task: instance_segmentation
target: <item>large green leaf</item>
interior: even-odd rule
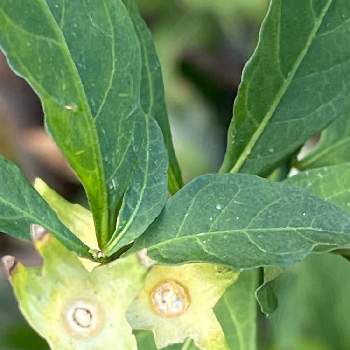
[[[311,136],[325,127],[338,117],[350,112],[350,81],[346,78],[350,73],[350,47],[349,43],[350,17],[350,1],[343,0],[272,0],[268,14],[262,26],[258,47],[244,70],[242,81],[234,108],[234,117],[229,131],[227,151],[222,169],[223,172],[245,172],[266,175],[287,156],[291,154]]]
[[[315,168],[339,164],[347,162],[350,162],[350,116],[348,112],[341,117],[334,121],[322,134],[319,142],[316,148],[308,155],[296,165],[299,169]]]
[[[140,96],[142,73],[141,50],[138,37],[127,10],[121,0],[104,0],[100,2],[89,0],[66,1],[62,0],[36,0],[28,2],[5,0],[0,3],[0,20],[2,24],[0,35],[0,44],[14,70],[31,84],[41,98],[46,116],[46,123],[49,131],[84,184],[94,216],[97,236],[101,247],[105,246],[115,229],[119,207],[123,196],[133,182],[134,169],[140,149],[145,145],[144,141],[147,118],[141,107]]]
[[[284,182],[290,185],[301,187],[313,194],[325,200],[333,203],[350,213],[350,163],[345,163],[343,164],[306,171],[289,178]]]
[[[257,271],[242,272],[239,278],[225,293],[219,302],[215,307],[216,314],[224,330],[226,338],[231,350],[256,350],[256,302],[254,293],[257,285]]]
[[[30,239],[30,224],[38,224],[44,227],[53,234],[68,248],[76,252],[82,256],[89,257],[89,248],[82,243],[78,238],[61,223],[54,212],[49,206],[34,189],[20,171],[17,166],[1,157],[0,158],[0,167],[1,171],[0,182],[0,231],[15,237],[25,239]]]
[[[157,261],[171,263],[181,263],[191,261],[200,261],[227,264],[236,268],[250,268],[260,266],[278,265],[283,266],[292,264],[306,257],[318,245],[333,247],[350,244],[350,217],[346,212],[334,205],[309,194],[300,189],[268,181],[252,175],[236,174],[225,175],[209,175],[198,178],[186,186],[171,198],[163,212],[139,240],[135,248],[148,247],[148,254]]]
[[[169,189],[171,193],[174,193],[182,187],[182,178],[180,169],[176,158],[173,144],[165,101],[164,90],[161,68],[151,34],[140,14],[135,0],[123,0],[129,11],[132,19],[141,45],[142,59],[141,103],[145,113],[155,118],[162,130],[168,151],[170,163],[169,172]]]

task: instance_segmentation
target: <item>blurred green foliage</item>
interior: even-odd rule
[[[36,334],[28,325],[21,315],[9,284],[6,281],[2,280],[0,275],[0,350],[47,350],[49,349],[45,341]]]
[[[270,329],[268,333],[260,334],[263,339],[269,333],[267,350],[346,350],[350,349],[350,322],[349,318],[350,302],[349,294],[350,286],[350,266],[348,261],[338,255],[327,254],[325,255],[314,255],[284,274],[278,281],[277,293],[279,297],[279,308],[272,315],[267,325]]]

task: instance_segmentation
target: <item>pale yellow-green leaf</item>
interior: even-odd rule
[[[136,256],[132,255],[127,258],[117,260],[109,264],[98,267],[91,272],[87,271],[76,256],[67,250],[53,237],[46,235],[40,240],[36,242],[36,247],[43,258],[43,268],[28,268],[20,264],[16,265],[11,274],[11,280],[21,311],[30,324],[49,344],[52,350],[113,350],[118,349],[137,350],[136,342],[125,316],[126,310],[141,288],[146,270],[139,262]]]
[[[159,349],[175,343],[182,343],[187,339],[192,339],[197,347],[202,350],[229,350],[224,334],[213,310],[214,307],[228,286],[236,280],[238,273],[218,265],[206,264],[189,264],[178,266],[156,266],[148,273],[143,289],[131,306],[128,312],[128,320],[134,329],[153,330],[156,345]],[[161,303],[156,304],[155,291],[164,288]],[[169,306],[171,310],[179,310],[167,313],[163,306]],[[169,290],[173,291],[173,299]],[[163,303],[167,300],[168,304]]]

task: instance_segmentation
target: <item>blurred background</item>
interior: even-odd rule
[[[165,83],[167,100],[176,151],[186,181],[200,174],[215,172],[221,164],[226,145],[226,132],[232,116],[232,108],[243,67],[256,45],[259,27],[268,5],[268,0],[139,0],[142,12],[152,30],[162,65]],[[279,296],[279,310],[267,319],[260,315],[259,326],[259,350],[350,350],[350,300],[348,296],[350,288],[350,269],[346,260],[337,256],[315,256],[285,272],[275,289]],[[81,202],[84,198],[81,188],[55,145],[46,134],[43,127],[43,117],[40,102],[29,86],[21,79],[15,76],[7,65],[5,57],[0,52],[0,153],[17,162],[31,180],[39,176],[71,201]],[[16,303],[4,275],[0,273],[0,350],[46,350],[48,345],[31,331],[18,312]],[[17,241],[0,234],[0,256],[7,254],[15,255],[26,264],[38,264],[38,259],[29,244]]]

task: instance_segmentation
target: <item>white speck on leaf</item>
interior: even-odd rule
[[[78,110],[78,106],[75,104],[68,104],[63,107],[68,111],[72,112],[76,112]]]

